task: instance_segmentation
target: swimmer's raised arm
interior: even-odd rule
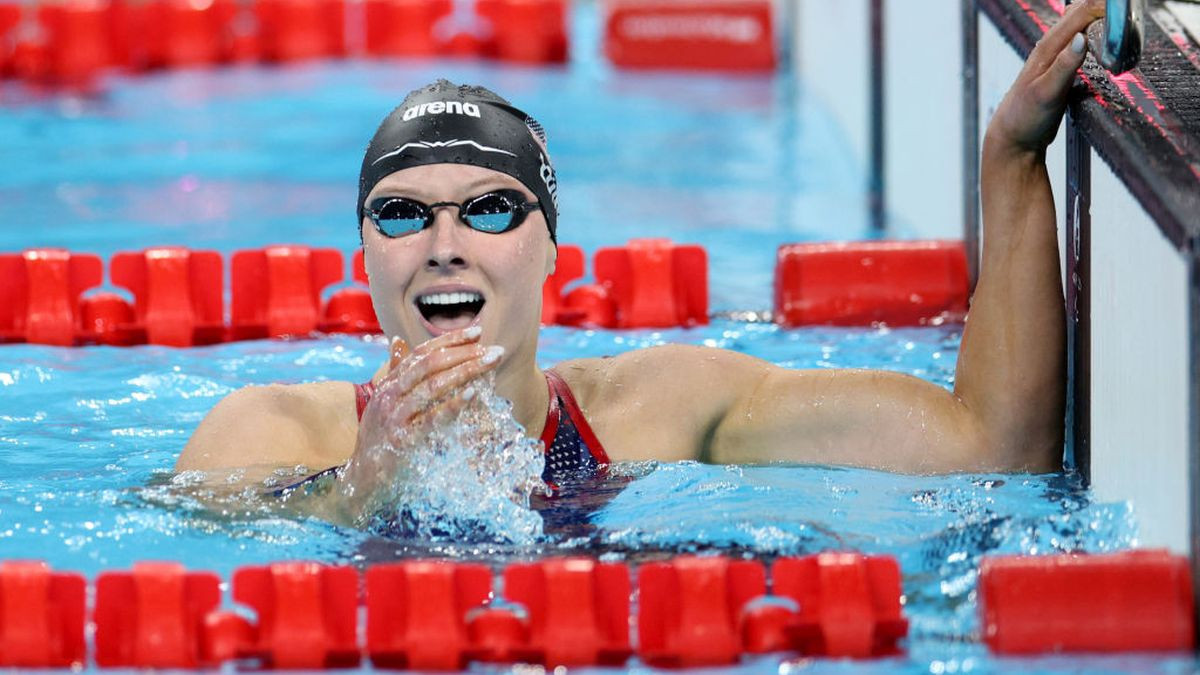
[[[622,438],[622,428],[652,429],[650,446],[671,449],[688,448],[693,457],[718,462],[790,461],[855,465],[910,472],[994,471],[1046,471],[1060,467],[1065,407],[1065,325],[1053,200],[1043,156],[1065,111],[1067,91],[1087,51],[1082,32],[1103,14],[1104,0],[1090,0],[1072,6],[1036,47],[989,125],[982,160],[984,244],[981,272],[963,339],[953,393],[913,376],[865,370],[793,371],[728,351],[672,347],[662,348],[654,359],[627,354],[599,367],[607,372],[591,381],[631,382],[658,395],[639,394],[638,400],[655,400],[655,412],[637,423],[619,424],[600,412],[598,432],[609,448],[632,447],[642,439]],[[668,436],[663,424],[691,418],[683,427],[696,430],[692,437]],[[615,407],[625,418],[639,414],[635,403]],[[629,396],[609,386],[606,396]]]
[[[1066,378],[1066,323],[1057,243],[1054,201],[1044,155],[1062,119],[1070,86],[1087,53],[1086,29],[1104,15],[1104,0],[1088,0],[1069,5],[1062,19],[1043,36],[994,115],[985,138],[981,167],[982,206],[984,229],[982,262],[958,361],[955,393],[979,424],[983,435],[981,451],[1005,460],[1012,468],[1047,469],[1060,467],[1064,426]]]

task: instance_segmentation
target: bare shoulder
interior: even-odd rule
[[[571,388],[582,410],[611,457],[620,460],[658,459],[663,460],[706,459],[706,449],[717,422],[736,401],[740,393],[756,386],[774,367],[765,361],[729,350],[689,345],[665,345],[631,351],[615,357],[580,359],[564,362],[555,367]]]
[[[357,427],[354,387],[350,382],[320,382],[290,385],[279,384],[244,387],[226,396],[206,416],[187,443],[176,464],[176,470],[236,468],[255,466],[293,466],[301,463],[316,469],[342,462],[352,453]]]
[[[636,388],[643,383],[651,383],[660,388],[690,390],[698,382],[710,382],[715,377],[742,379],[764,376],[774,367],[766,361],[730,350],[700,346],[670,344],[634,350],[614,357],[576,359],[560,363],[555,368],[579,395],[586,397],[587,392],[612,393],[616,389]]]

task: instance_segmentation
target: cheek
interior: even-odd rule
[[[373,237],[365,238],[363,248],[365,270],[372,287],[377,283],[386,289],[390,289],[410,278],[419,264],[419,254],[415,249],[414,242],[400,239],[396,240],[385,239],[376,233]]]
[[[403,296],[419,261],[412,246],[403,241],[373,241],[368,237],[363,241],[364,265],[367,274],[370,294],[375,311],[382,328],[387,335],[397,335],[407,338],[401,325],[403,312]]]
[[[503,278],[520,296],[533,292],[540,300],[540,291],[545,278],[545,264],[542,253],[542,249],[536,241],[521,240],[514,246],[495,258],[497,273],[503,274]]]

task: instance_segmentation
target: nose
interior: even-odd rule
[[[432,239],[429,256],[426,263],[426,268],[431,271],[447,272],[465,269],[468,265],[464,256],[463,245],[461,237],[463,228],[459,227],[456,206],[437,206],[435,210],[434,222],[431,228]]]

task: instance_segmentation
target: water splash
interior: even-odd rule
[[[541,478],[545,459],[540,442],[527,437],[524,429],[513,417],[511,403],[494,392],[494,379],[490,376],[475,384],[476,394],[455,417],[434,423],[416,448],[373,447],[374,452],[398,452],[403,464],[385,499],[374,507],[366,522],[368,531],[392,537],[421,538],[437,541],[490,541],[530,545],[542,536],[542,517],[529,506],[533,493],[547,490]]]

